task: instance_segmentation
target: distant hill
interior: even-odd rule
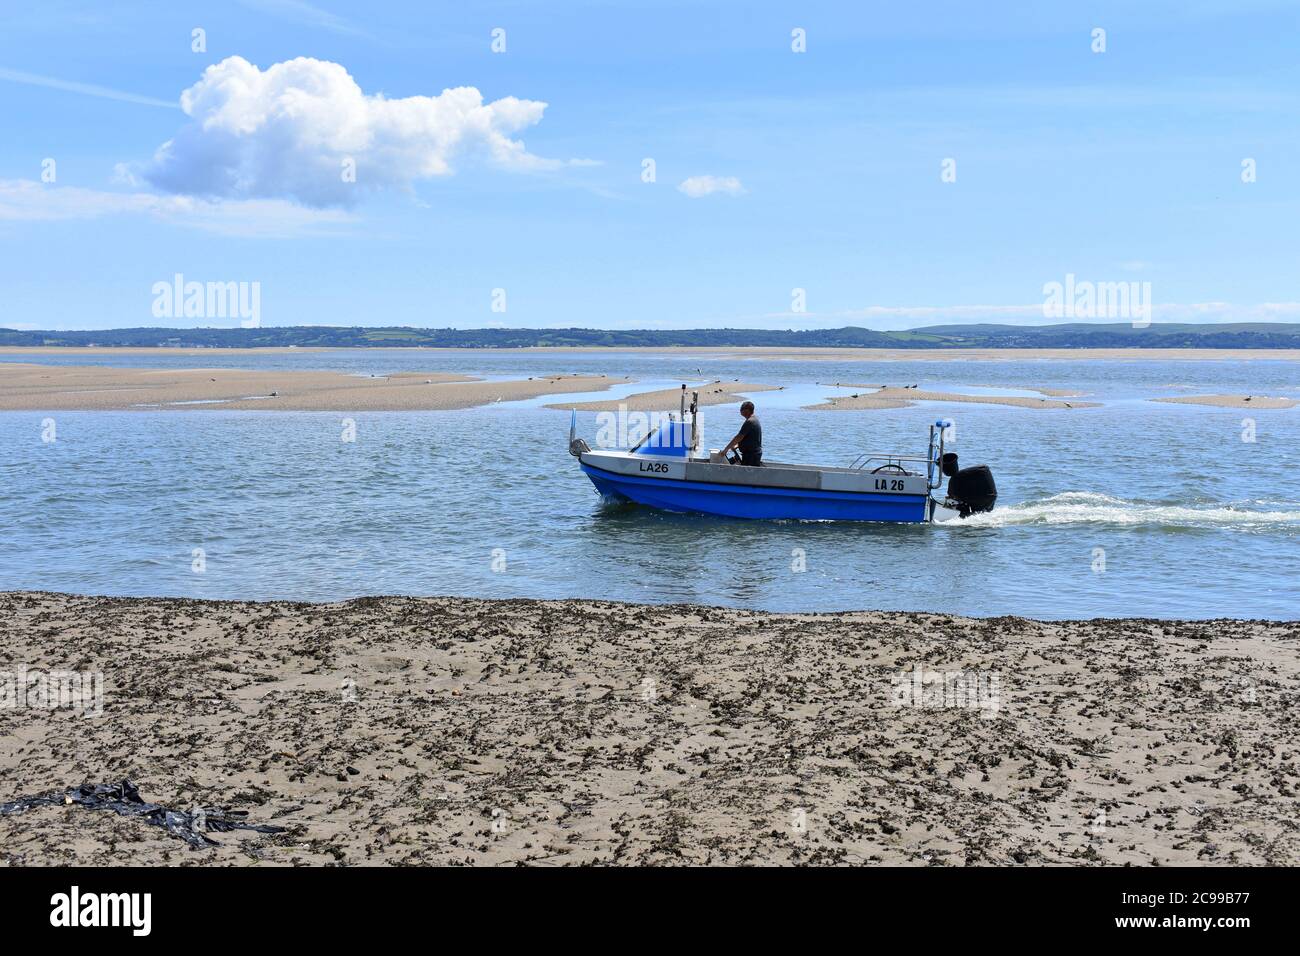
[[[303,326],[248,329],[238,328],[144,328],[86,331],[21,331],[0,328],[0,346],[200,347],[223,348],[280,347],[417,347],[462,348],[583,347],[686,347],[885,348],[940,349],[965,348],[1300,348],[1300,323],[1156,324],[1140,329],[1126,323],[1105,324],[1071,323],[1041,326],[983,324],[934,326],[902,331],[875,331],[857,327],[809,331],[734,329],[632,330],[564,329],[452,329]]]

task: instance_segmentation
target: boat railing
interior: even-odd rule
[[[875,469],[892,465],[904,469],[904,463],[928,464],[930,460],[924,456],[915,456],[875,452],[868,452],[860,455],[848,466],[852,470],[864,470],[871,466]]]
[[[944,453],[945,438],[953,426],[953,422],[949,419],[939,419],[930,426],[927,468],[927,483],[931,491],[937,490],[942,483],[943,479],[941,464]]]

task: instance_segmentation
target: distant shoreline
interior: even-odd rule
[[[745,346],[548,346],[502,347],[366,346],[327,347],[323,346],[211,347],[81,346],[0,346],[0,355],[28,356],[49,355],[264,355],[358,351],[457,354],[620,354],[706,355],[723,357],[818,361],[849,360],[872,361],[1003,361],[1030,360],[1141,361],[1210,361],[1257,360],[1300,361],[1300,348],[1072,348],[941,348],[919,349],[891,348]]]
[[[217,327],[182,328],[154,326],[93,330],[23,330],[0,328],[0,347],[283,348],[333,348],[574,349],[688,349],[869,350],[944,351],[977,349],[1050,350],[1111,349],[1157,349],[1300,350],[1300,323],[1272,322],[1234,323],[1149,323],[1085,321],[1044,325],[968,324],[939,325],[903,330],[875,330],[858,326],[812,329],[710,328],[649,329],[453,327],[288,325],[247,328]]]

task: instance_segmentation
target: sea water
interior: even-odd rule
[[[523,377],[572,372],[635,376],[646,388],[716,379],[785,385],[785,392],[752,392],[764,426],[765,455],[776,460],[847,464],[863,451],[925,452],[928,425],[940,416],[952,419],[962,465],[990,464],[1001,495],[994,513],[932,526],[746,521],[673,514],[603,502],[567,452],[569,413],[544,407],[562,397],[443,412],[325,413],[160,409],[113,412],[0,412],[0,588],[237,599],[337,600],[364,594],[461,595],[700,603],[788,611],[878,608],[1039,617],[1300,618],[1300,410],[1244,410],[1152,403],[1154,396],[1217,393],[1299,396],[1295,362],[1281,361],[1042,360],[861,362],[735,358],[716,354],[476,352],[349,350],[248,355],[215,351],[195,355],[58,354],[38,356],[43,363],[133,366],[332,369],[366,376],[413,370]],[[1036,387],[1076,389],[1101,408],[1052,411],[990,405],[921,403],[902,409],[828,412],[802,410],[822,396],[853,393],[833,385],[904,385],[988,395],[1036,395]],[[704,445],[723,446],[741,421],[733,404],[703,410]],[[594,439],[596,413],[579,413],[579,434]]]

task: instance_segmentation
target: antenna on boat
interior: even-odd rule
[[[692,419],[691,444],[691,453],[698,452],[700,436],[699,431],[698,404],[698,391],[692,391],[692,400],[690,406],[690,411]]]
[[[679,422],[684,423],[686,410],[686,393],[687,387],[685,383],[681,384],[680,403]]]

